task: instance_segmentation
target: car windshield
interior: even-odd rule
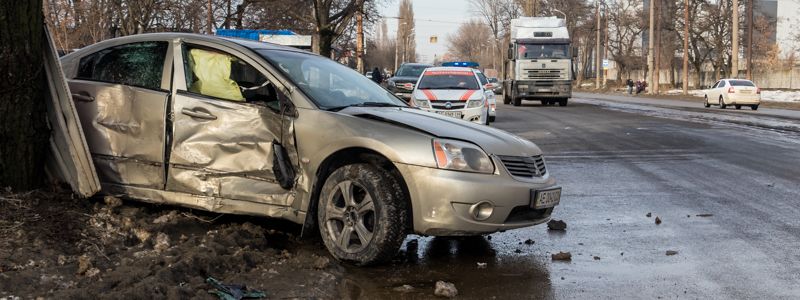
[[[736,86],[751,87],[755,87],[755,86],[751,81],[743,80],[730,80],[729,82],[731,86]]]
[[[518,58],[568,58],[568,52],[569,48],[567,44],[522,44],[517,47]]]
[[[403,65],[398,71],[396,75],[396,76],[403,77],[419,77],[425,69],[429,67],[430,66],[422,65]]]
[[[368,78],[345,66],[329,59],[310,54],[290,51],[276,50],[256,50],[259,54],[279,69],[313,101],[321,109],[333,109],[351,106],[393,106],[408,107],[406,104]]]
[[[454,89],[475,90],[479,89],[478,83],[474,75],[471,71],[426,71],[420,81],[417,89]]]

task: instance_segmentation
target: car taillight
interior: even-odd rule
[[[729,87],[728,92],[730,94],[736,93],[735,92],[735,91],[734,87]]]
[[[757,87],[756,94],[760,94],[759,95],[761,94],[761,90],[762,89],[758,88]]]

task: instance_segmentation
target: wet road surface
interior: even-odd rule
[[[792,131],[800,120],[780,119],[772,121],[786,125],[780,129],[736,122],[738,111],[712,108],[702,112],[722,117],[698,118],[694,110],[633,107],[589,99],[591,95],[582,95],[565,107],[542,107],[536,102],[525,102],[522,108],[499,104],[498,121],[492,125],[534,141],[543,149],[551,175],[555,176],[564,189],[561,204],[556,209],[552,218],[565,220],[568,225],[566,232],[549,232],[545,225],[493,234],[488,238],[451,239],[410,236],[404,249],[407,261],[377,268],[348,268],[341,288],[343,295],[371,298],[432,298],[435,280],[453,282],[459,290],[459,298],[480,299],[692,298],[709,299],[773,298],[800,299],[800,132]],[[551,261],[550,253],[571,251],[572,262]],[[403,294],[391,289],[406,284],[415,286],[414,292]],[[678,251],[676,255],[665,255],[668,250]],[[536,242],[531,245],[524,243],[528,238]],[[664,222],[655,225],[656,216]]]

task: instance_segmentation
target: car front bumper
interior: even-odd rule
[[[516,92],[516,97],[530,100],[547,99],[557,99],[570,98],[572,90],[571,85],[571,81],[567,80],[519,80],[512,83],[514,84],[513,88]]]
[[[411,200],[413,216],[413,228],[415,233],[434,236],[462,236],[483,234],[541,224],[549,220],[554,208],[536,209],[530,208],[532,190],[541,190],[556,187],[555,179],[546,175],[540,178],[530,179],[517,179],[507,174],[497,159],[493,158],[499,169],[493,174],[483,174],[453,171],[405,164],[396,164],[408,187]],[[493,212],[486,220],[476,220],[470,212],[472,205],[487,201],[494,206]]]
[[[479,107],[459,109],[453,109],[449,110],[433,108],[421,108],[424,110],[430,112],[439,114],[446,115],[446,113],[461,113],[461,119],[467,121],[478,123],[484,122],[486,120],[481,120],[482,115],[483,117],[485,107],[480,106]]]

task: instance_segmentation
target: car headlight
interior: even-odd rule
[[[433,139],[432,143],[436,162],[438,168],[443,169],[482,173],[493,173],[495,169],[492,161],[486,153],[476,145],[469,143],[460,141],[443,139]]]
[[[428,100],[424,100],[414,99],[413,101],[416,106],[420,108],[430,108],[430,103]]]
[[[469,100],[467,106],[467,108],[471,108],[480,107],[484,101],[485,100]]]

